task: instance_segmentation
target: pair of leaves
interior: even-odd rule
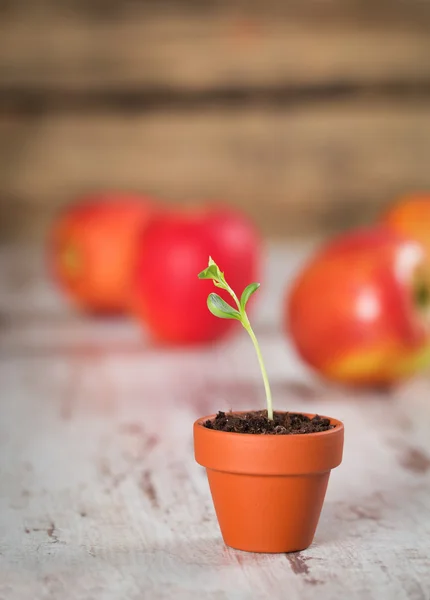
[[[259,287],[260,283],[251,283],[246,287],[241,296],[240,303],[241,311],[234,308],[227,303],[217,293],[212,293],[208,296],[207,303],[209,309],[212,314],[220,318],[242,320],[242,316],[241,312],[245,311],[245,307],[250,297]],[[215,286],[219,287],[228,291],[234,298],[234,295],[225,280],[224,275],[210,256],[208,267],[197,276],[201,279],[206,279],[213,280]]]
[[[212,314],[220,318],[242,320],[242,314],[238,310],[233,308],[216,293],[212,293],[208,295],[207,304],[208,308]],[[252,283],[247,286],[243,292],[240,301],[240,307],[244,313],[246,304],[253,293],[259,288],[260,284],[258,283]]]

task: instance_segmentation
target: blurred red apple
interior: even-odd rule
[[[259,235],[246,216],[233,210],[215,207],[193,212],[174,212],[163,215],[153,221],[140,239],[131,297],[131,309],[149,329],[153,337],[163,342],[182,344],[206,342],[220,338],[238,323],[216,318],[208,310],[206,301],[209,293],[213,291],[213,282],[199,280],[197,275],[207,264],[209,255],[220,265],[233,289],[240,293],[251,282],[259,279],[261,244]],[[229,297],[221,290],[216,290],[229,302]]]
[[[411,375],[430,363],[430,269],[422,246],[381,227],[348,233],[329,243],[316,254],[299,275],[285,301],[285,320],[297,350],[305,362],[329,379],[352,384],[388,384]]]
[[[387,210],[382,219],[383,223],[391,229],[418,241],[422,243],[430,258],[430,191],[428,192],[412,193],[401,198]]]
[[[153,213],[153,206],[150,200],[135,194],[119,193],[105,193],[85,197],[78,203],[67,207],[58,217],[54,223],[51,233],[49,257],[55,277],[60,286],[71,299],[84,310],[96,313],[120,313],[125,311],[128,303],[128,286],[139,232],[147,225]]]

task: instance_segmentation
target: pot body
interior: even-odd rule
[[[226,544],[237,549],[255,552],[291,552],[305,549],[312,543],[323,504],[331,469],[339,465],[342,460],[344,428],[340,421],[330,419],[335,428],[321,433],[286,435],[260,435],[229,433],[207,429],[202,424],[215,416],[211,415],[196,421],[194,425],[195,456],[198,463],[206,468],[213,500],[222,535]]]

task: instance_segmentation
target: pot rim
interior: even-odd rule
[[[194,451],[197,462],[208,469],[233,473],[264,475],[297,475],[326,472],[339,465],[342,458],[344,431],[343,423],[333,418],[327,417],[336,427],[327,431],[305,434],[276,435],[264,434],[245,434],[234,432],[226,432],[205,428],[203,424],[205,420],[215,417],[215,414],[197,419],[194,424]],[[235,411],[235,414],[244,414],[250,411]],[[300,413],[309,416],[314,416],[314,413],[305,413]]]
[[[275,411],[275,412],[284,414],[288,413],[305,415],[311,418],[317,415],[322,418],[329,419],[331,424],[335,424],[337,426],[326,431],[301,434],[283,434],[277,435],[260,433],[260,434],[229,432],[206,428],[203,423],[216,417],[216,414],[213,414],[199,418],[194,422],[194,426],[199,426],[205,429],[208,434],[213,435],[218,434],[232,436],[239,436],[245,438],[262,438],[266,439],[273,438],[277,439],[282,438],[286,438],[288,439],[298,437],[317,437],[329,435],[344,429],[344,424],[340,420],[318,413],[309,413],[301,411]],[[256,411],[254,410],[229,411],[225,414],[230,414],[241,415]]]

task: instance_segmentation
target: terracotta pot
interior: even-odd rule
[[[213,500],[221,531],[226,544],[237,549],[255,552],[291,552],[305,549],[312,543],[322,507],[331,469],[339,465],[342,459],[344,432],[343,424],[335,419],[329,419],[336,428],[323,432],[308,434],[282,435],[261,435],[232,433],[213,430],[204,427],[203,422],[216,416],[212,415],[197,420],[194,424],[194,445],[196,461],[206,469]]]

